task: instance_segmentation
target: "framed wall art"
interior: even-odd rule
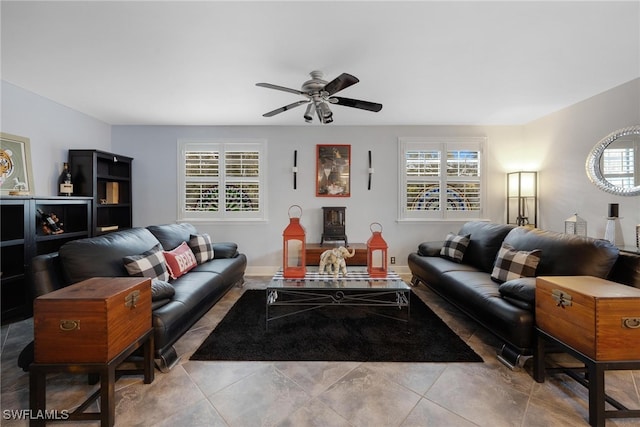
[[[5,195],[33,195],[34,193],[32,169],[31,165],[30,142],[28,138],[8,134],[4,133],[0,133],[0,194]]]
[[[351,149],[350,145],[326,145],[318,144],[317,149],[316,195],[322,197],[350,197],[350,167]]]

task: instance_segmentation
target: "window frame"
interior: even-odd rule
[[[486,137],[398,137],[398,207],[397,222],[465,221],[482,219],[486,210],[486,178],[487,172]],[[407,185],[409,181],[407,171],[406,153],[413,150],[430,150],[440,152],[441,173],[433,178],[422,178],[423,180],[437,182],[440,188],[446,188],[447,183],[460,182],[459,178],[446,176],[447,152],[454,150],[466,150],[477,151],[479,164],[478,170],[479,176],[470,181],[477,181],[479,185],[479,196],[480,210],[449,210],[445,209],[433,210],[407,210]],[[446,206],[441,197],[440,206]]]
[[[240,222],[244,223],[251,222],[267,222],[267,187],[266,183],[267,175],[267,139],[233,139],[206,139],[202,140],[190,139],[179,139],[177,145],[177,217],[180,222]],[[188,182],[197,182],[197,179],[188,179],[186,175],[186,152],[195,150],[215,151],[219,152],[218,180],[218,204],[221,208],[217,211],[187,211],[185,207],[186,203],[186,186]],[[227,175],[225,170],[226,158],[225,154],[238,151],[253,151],[258,152],[259,172],[255,180],[258,184],[258,209],[254,211],[228,211],[224,209],[225,203],[225,184],[241,181],[250,181],[254,179],[243,179]]]

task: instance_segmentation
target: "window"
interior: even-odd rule
[[[482,167],[482,153],[485,138],[438,139],[399,138],[400,175],[399,202],[399,220],[448,219],[465,219],[480,218],[483,210]]]
[[[179,219],[192,221],[203,220],[266,220],[266,193],[265,176],[266,140],[226,140],[224,141],[178,141],[179,157],[178,171],[179,183]]]
[[[613,185],[625,188],[630,188],[639,185],[635,182],[634,175],[634,148],[609,148],[603,151],[602,160],[602,173],[606,180]]]

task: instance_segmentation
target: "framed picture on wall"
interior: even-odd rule
[[[316,196],[323,197],[350,197],[350,145],[326,145],[318,144],[317,149],[316,191]]]
[[[30,142],[28,138],[8,134],[4,133],[0,133],[0,194],[5,195],[34,195],[33,180],[30,151]]]

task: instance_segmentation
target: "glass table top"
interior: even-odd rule
[[[336,278],[331,274],[318,274],[318,267],[307,267],[305,279],[287,279],[282,276],[282,269],[278,271],[267,286],[267,289],[279,288],[280,289],[290,288],[295,289],[352,289],[356,290],[367,289],[395,289],[399,290],[410,289],[410,286],[401,279],[399,275],[391,270],[388,271],[386,277],[380,277],[373,278],[369,277],[366,267],[355,267],[347,268],[348,273],[346,277],[340,274]]]

